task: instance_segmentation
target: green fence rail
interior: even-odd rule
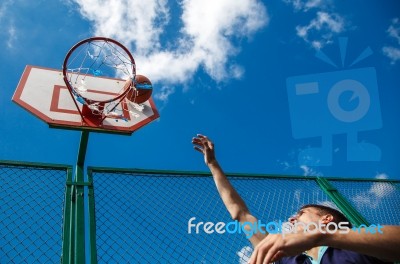
[[[210,173],[87,167],[86,177],[72,179],[72,166],[0,162],[2,213],[1,245],[0,254],[1,263],[57,263],[92,263],[246,263],[252,250],[244,234],[208,234],[201,230],[197,235],[194,227],[188,234],[188,221],[193,218],[192,223],[207,222],[232,222],[220,199]],[[400,225],[400,181],[377,179],[351,179],[322,177],[242,174],[228,173],[229,178],[254,215],[265,222],[285,220],[304,204],[317,203],[339,208],[355,224],[389,224]]]

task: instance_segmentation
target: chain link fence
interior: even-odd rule
[[[400,192],[397,186],[391,182],[374,180],[365,181],[349,180],[345,181],[341,180],[332,180],[330,181],[349,202],[354,208],[364,216],[369,223],[378,223],[384,225],[400,225]]]
[[[85,197],[86,252],[84,252],[87,263],[246,263],[253,251],[244,233],[227,234],[207,233],[204,228],[205,222],[220,223],[233,222],[219,196],[212,178],[208,173],[165,171],[126,170],[107,168],[88,168],[88,182],[72,182],[72,166],[65,166],[8,162],[0,162],[1,200],[0,263],[59,263],[62,257],[67,262],[76,260],[76,237],[72,231],[77,221],[75,213],[80,210],[74,199],[75,186],[86,186]],[[349,207],[346,212],[353,210],[361,214],[369,224],[400,224],[400,181],[326,178],[266,175],[227,174],[232,184],[246,202],[251,212],[264,223],[284,221],[303,205],[313,203],[336,207],[339,198],[345,200]],[[193,224],[190,228],[189,221]]]
[[[252,250],[245,234],[220,234],[214,233],[207,235],[202,224],[197,235],[194,225],[189,232],[188,221],[193,218],[191,223],[222,222],[227,223],[232,221],[219,196],[212,178],[205,174],[169,172],[124,171],[97,169],[92,168],[90,178],[93,182],[94,187],[97,259],[99,263],[247,263]],[[284,221],[303,205],[313,203],[337,207],[325,190],[318,185],[315,177],[290,177],[243,175],[230,175],[230,181],[248,205],[251,212],[264,223],[280,220]],[[398,201],[400,193],[390,182],[353,182],[344,180],[333,182],[337,189],[364,215],[373,215],[367,218],[371,223],[398,224],[400,220],[400,214]],[[356,193],[362,197],[372,192],[380,197],[379,208],[359,208],[361,199],[356,199]],[[379,210],[384,210],[381,215]]]
[[[8,162],[0,162],[0,181],[1,190],[0,194],[1,206],[0,223],[1,221],[0,236],[1,243],[0,248],[0,263],[59,263],[62,250],[62,233],[65,184],[70,167],[65,166],[43,165],[23,164]]]

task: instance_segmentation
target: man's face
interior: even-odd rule
[[[306,224],[313,222],[313,223],[317,223],[323,218],[319,212],[319,210],[315,208],[311,207],[309,207],[299,210],[297,214],[289,218],[289,222],[293,224],[295,224],[295,222],[300,222]],[[298,231],[299,231],[303,229],[302,225],[297,225]]]

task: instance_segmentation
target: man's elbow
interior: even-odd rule
[[[245,222],[249,220],[250,212],[248,210],[244,210],[236,209],[238,210],[233,210],[230,214],[232,219],[237,221],[240,222]]]
[[[237,221],[239,221],[240,215],[238,212],[232,212],[231,214],[230,212],[232,220]]]

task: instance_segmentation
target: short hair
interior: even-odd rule
[[[326,214],[331,214],[333,217],[333,222],[337,223],[338,224],[340,222],[348,222],[348,224],[344,226],[346,226],[350,228],[352,227],[352,224],[351,223],[345,215],[338,210],[334,209],[334,208],[322,205],[316,204],[306,204],[299,209],[301,210],[307,208],[314,208],[318,210],[321,215]]]

